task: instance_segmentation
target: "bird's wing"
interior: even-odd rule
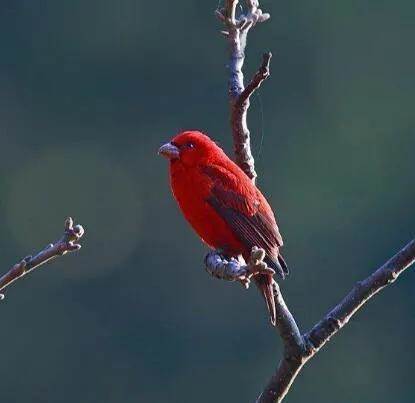
[[[264,249],[267,255],[276,258],[278,255],[278,248],[283,245],[282,238],[280,234],[271,209],[265,199],[255,186],[248,179],[245,183],[241,184],[237,176],[221,167],[209,166],[204,169],[205,174],[211,178],[213,183],[210,195],[207,201],[225,221],[226,221],[249,250],[255,246]]]

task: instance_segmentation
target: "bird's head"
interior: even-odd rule
[[[215,158],[223,153],[220,147],[216,145],[216,143],[203,133],[196,131],[185,131],[175,136],[170,142],[165,144],[159,148],[158,153],[163,156],[169,159],[173,164],[180,161],[184,166],[194,166],[202,163],[206,163]]]

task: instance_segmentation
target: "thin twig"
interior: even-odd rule
[[[263,53],[263,60],[261,66],[252,79],[239,96],[237,100],[237,105],[242,105],[261,85],[263,81],[267,79],[270,75],[270,61],[272,56],[271,52]]]
[[[85,232],[81,225],[77,225],[73,226],[73,221],[70,217],[65,220],[65,231],[62,237],[52,245],[52,243],[48,245],[42,250],[34,256],[28,256],[17,263],[6,273],[0,278],[0,291],[2,291],[14,282],[45,263],[59,256],[63,256],[67,253],[79,250],[81,246],[78,242]],[[4,295],[0,293],[0,298],[3,299]]]

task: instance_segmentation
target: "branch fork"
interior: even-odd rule
[[[282,401],[290,389],[296,377],[306,363],[341,329],[348,323],[351,318],[368,300],[394,281],[415,262],[415,240],[413,240],[387,262],[363,281],[359,281],[340,303],[331,310],[310,330],[302,334],[292,314],[286,304],[277,282],[273,281],[275,304],[276,302],[276,327],[283,344],[283,356],[275,372],[256,401],[258,403],[273,403]],[[235,259],[226,259],[215,251],[209,252],[205,259],[208,272],[218,278],[244,283],[242,279],[247,277],[248,280],[260,270],[269,270],[263,261],[264,253],[263,249],[253,248],[250,259],[246,265]]]
[[[226,0],[224,8],[215,11],[215,14],[218,18],[225,26],[226,31],[221,31],[227,39],[230,58],[228,66],[230,73],[228,83],[228,91],[230,108],[232,135],[233,135],[234,153],[236,162],[254,183],[257,176],[255,169],[255,164],[250,145],[250,133],[247,123],[247,113],[250,105],[249,102],[250,96],[259,88],[262,83],[269,75],[269,66],[271,57],[271,53],[264,54],[263,62],[258,72],[245,89],[244,78],[242,70],[245,58],[245,50],[247,42],[247,36],[250,29],[259,23],[265,22],[270,18],[270,14],[261,12],[263,11],[259,8],[259,0],[246,0],[245,5],[246,11],[241,13],[238,17],[236,10],[240,0]]]

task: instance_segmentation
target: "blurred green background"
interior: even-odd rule
[[[60,259],[9,289],[0,307],[2,318],[1,402],[86,402],[90,403],[139,402],[253,402],[281,355],[281,343],[268,323],[264,304],[255,289],[245,292],[240,286],[213,279],[203,270],[204,247],[183,220],[168,189],[167,163],[155,154],[159,145],[183,128],[203,129],[231,151],[226,88],[226,48],[213,14],[216,2],[127,0],[2,0],[0,4],[0,246],[0,262],[4,272],[19,258],[35,251],[62,234],[64,218],[71,214],[87,231],[81,252]],[[262,6],[273,18],[250,33],[246,71],[251,77],[264,50],[273,51],[272,76],[254,99],[249,118],[261,187],[276,209],[285,242],[284,254],[293,272],[282,286],[286,299],[303,330],[309,328],[355,284],[387,259],[414,235],[415,57],[413,50],[415,4],[410,0],[262,1]],[[415,308],[414,273],[408,272],[393,286],[377,297],[303,370],[286,401],[290,402],[413,402]]]

